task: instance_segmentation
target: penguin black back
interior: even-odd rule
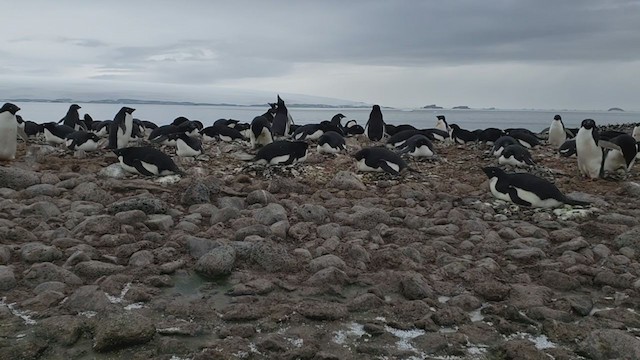
[[[367,137],[372,141],[379,141],[383,138],[385,131],[385,125],[382,114],[381,109],[379,105],[374,105],[370,113],[368,121],[366,125],[366,129]]]

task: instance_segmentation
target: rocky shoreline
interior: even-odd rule
[[[640,358],[640,262],[640,190],[635,169],[625,182],[589,181],[578,178],[575,159],[562,159],[548,148],[536,149],[534,157],[541,166],[536,171],[552,179],[568,195],[593,202],[590,208],[545,210],[521,208],[492,199],[480,167],[496,163],[480,147],[438,146],[439,160],[409,163],[416,171],[397,176],[356,173],[352,157],[311,154],[307,162],[290,167],[258,167],[235,159],[240,145],[210,145],[204,157],[179,164],[187,173],[186,177],[144,178],[122,174],[113,155],[104,153],[81,159],[45,145],[19,144],[18,160],[0,167],[0,359],[168,359],[579,359]],[[350,138],[350,151],[359,146]]]

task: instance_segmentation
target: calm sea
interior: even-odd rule
[[[578,127],[583,119],[592,118],[599,124],[640,123],[640,112],[600,111],[522,110],[415,110],[411,111],[383,109],[384,122],[395,124],[411,124],[419,128],[433,127],[436,122],[436,115],[445,115],[449,123],[458,123],[462,128],[473,129],[492,127],[502,128],[513,127],[524,127],[536,132],[549,126],[555,114],[561,114],[566,127]],[[136,109],[134,116],[141,119],[154,121],[157,125],[166,125],[179,116],[184,116],[192,120],[201,120],[206,126],[221,118],[231,118],[247,122],[266,111],[267,107],[202,106],[134,104],[129,106]],[[368,118],[370,109],[308,108],[290,108],[290,112],[297,125],[328,120],[336,113],[342,113],[349,119],[356,119],[363,127]],[[70,104],[60,103],[45,103],[27,102],[25,103],[16,103],[21,109],[20,113],[25,119],[40,123],[60,120],[65,114]],[[127,104],[81,104],[80,115],[88,113],[96,120],[112,119],[118,110]]]

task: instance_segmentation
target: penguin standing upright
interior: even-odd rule
[[[250,127],[250,139],[251,147],[254,149],[259,146],[263,146],[269,144],[273,142],[273,138],[272,131],[270,124],[267,119],[263,116],[256,116],[252,121]]]
[[[273,136],[276,137],[284,137],[288,135],[290,130],[292,119],[284,102],[278,95],[277,98],[277,106],[275,114],[273,118],[273,124],[271,128]]]
[[[18,130],[17,132],[18,125],[15,113],[21,109],[19,107],[11,103],[5,103],[0,110],[0,160],[14,160],[17,148],[17,138]]]
[[[437,122],[435,128],[438,129],[446,131],[449,133],[451,132],[451,129],[448,124],[444,115],[437,115],[436,118],[437,118]]]
[[[549,136],[548,140],[550,145],[557,149],[566,141],[567,136],[565,128],[560,115],[555,115],[549,129]]]
[[[603,160],[603,150],[599,145],[599,131],[594,120],[592,119],[586,119],[582,121],[581,126],[576,137],[576,152],[578,160],[578,167],[581,174],[592,179],[597,178],[601,176]]]
[[[71,104],[65,116],[59,121],[63,123],[62,124],[74,129],[75,130],[79,130],[82,128],[80,124],[80,119],[78,110],[82,107],[76,104]]]
[[[379,105],[374,105],[370,113],[368,122],[366,124],[365,131],[367,136],[369,140],[374,141],[380,141],[384,137],[385,131],[385,125],[382,113]]]
[[[110,125],[109,134],[109,140],[108,149],[119,149],[127,147],[128,144],[132,137],[133,125],[133,120],[132,113],[136,110],[128,107],[122,107],[115,116],[113,121]]]

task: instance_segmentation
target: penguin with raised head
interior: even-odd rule
[[[423,134],[433,141],[445,141],[450,138],[450,134],[447,131],[435,128],[431,128],[427,129],[423,129],[422,132]]]
[[[372,109],[370,113],[368,122],[366,123],[365,130],[367,136],[370,141],[380,141],[384,137],[385,131],[385,124],[383,119],[383,115],[381,109],[379,105],[373,105]]]
[[[565,204],[569,205],[588,206],[587,202],[571,199],[562,194],[558,188],[552,183],[547,180],[528,173],[506,173],[501,169],[497,167],[485,167],[483,170],[489,179],[490,190],[493,196],[499,199],[512,202],[518,205],[545,208],[552,208],[561,206]]]
[[[127,147],[132,137],[133,127],[133,118],[132,113],[136,110],[126,106],[121,108],[115,116],[113,121],[110,125],[109,134],[109,143],[107,147],[109,149],[119,149]]]
[[[445,116],[443,115],[438,115],[436,116],[437,120],[435,128],[438,129],[445,131],[448,133],[452,132],[451,131],[451,129],[446,120]]]
[[[345,127],[345,135],[349,137],[354,136],[360,135],[364,134],[365,130],[364,129],[361,125],[357,124],[356,120],[353,119],[346,122]]]
[[[115,149],[113,150],[120,162],[122,168],[129,172],[149,176],[162,176],[176,174],[185,174],[177,166],[169,156],[161,151],[151,147],[125,147],[127,148]]]
[[[559,147],[558,151],[561,157],[569,157],[577,153],[576,146],[576,140],[574,139],[568,139]]]
[[[341,113],[337,113],[339,114],[335,114],[330,121],[330,124],[337,128],[341,129],[342,131],[343,127],[340,121],[346,116]]]
[[[498,163],[502,165],[509,165],[519,167],[534,166],[535,163],[531,155],[527,149],[519,144],[513,144],[505,147],[504,150],[498,159]]]
[[[250,139],[251,147],[254,149],[260,146],[263,146],[273,142],[272,130],[269,121],[263,116],[257,116],[252,120],[250,130]]]
[[[433,157],[435,153],[433,145],[431,141],[425,135],[421,134],[416,134],[411,137],[402,145],[399,148],[401,154],[407,154],[413,157]]]
[[[25,128],[26,124],[24,120],[21,115],[16,114],[17,128],[17,133],[24,142],[28,142],[29,137],[26,133]]]
[[[204,141],[208,141],[219,140],[226,142],[230,142],[236,140],[241,140],[246,141],[247,139],[240,131],[233,127],[229,127],[225,125],[215,125],[207,127],[200,131]]]
[[[74,129],[68,126],[60,124],[60,125],[54,122],[51,122],[42,124],[45,140],[46,142],[52,145],[65,144],[67,135],[75,131]]]
[[[333,131],[328,131],[323,134],[318,140],[317,150],[319,154],[320,153],[336,154],[342,151],[346,150],[346,145],[345,140],[343,136],[337,132]]]
[[[271,128],[272,135],[276,138],[288,136],[292,123],[292,119],[286,106],[284,101],[283,101],[278,94],[277,99],[277,105]]]
[[[257,164],[282,165],[289,165],[291,164],[305,161],[307,157],[308,143],[301,141],[297,141],[279,140],[265,145],[258,151],[254,159]]]
[[[450,124],[451,132],[451,138],[455,143],[460,144],[464,144],[473,142],[477,141],[477,134],[471,131],[464,129],[460,128],[457,124]]]
[[[10,103],[5,103],[0,109],[0,160],[6,161],[15,159],[17,148],[17,144],[18,124],[15,113],[21,109],[17,105]]]
[[[501,137],[505,135],[504,131],[500,129],[496,128],[488,128],[478,132],[478,141],[484,143],[488,145],[492,145]]]
[[[581,122],[581,126],[576,137],[576,151],[578,163],[578,168],[581,174],[592,179],[599,178],[602,174],[603,154],[603,150],[599,145],[600,138],[599,135],[599,131],[594,120],[592,119],[586,119]]]
[[[386,172],[397,176],[403,169],[407,168],[407,164],[400,156],[400,155],[390,150],[383,147],[373,147],[371,148],[364,148],[357,152],[354,156],[356,160],[356,167],[359,171],[372,172]]]
[[[79,112],[78,111],[81,107],[76,104],[71,104],[66,114],[58,123],[62,123],[64,125],[74,129],[75,130],[79,130],[81,129]]]
[[[567,133],[565,127],[563,123],[560,115],[555,115],[553,120],[549,128],[549,135],[548,140],[549,144],[555,148],[559,148],[567,139]]]

